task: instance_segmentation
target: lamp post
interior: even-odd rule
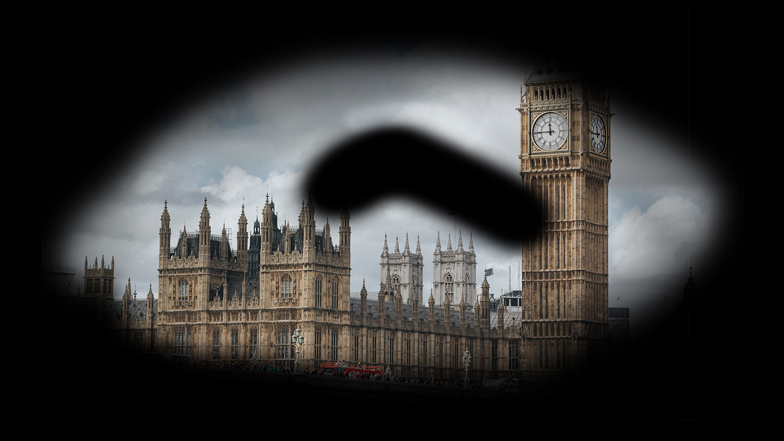
[[[292,333],[292,343],[295,347],[296,358],[295,361],[295,373],[299,373],[299,354],[300,348],[304,341],[304,337],[301,335],[301,331],[298,327],[293,335]]]
[[[464,388],[468,389],[469,383],[469,367],[471,363],[472,359],[470,354],[468,350],[466,350],[463,357],[462,358],[465,368],[465,373]]]

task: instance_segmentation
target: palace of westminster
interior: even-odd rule
[[[118,341],[146,352],[185,354],[198,366],[243,365],[292,366],[296,358],[304,371],[317,368],[321,362],[338,361],[382,366],[401,376],[459,380],[465,373],[462,358],[467,350],[472,358],[471,372],[478,378],[545,378],[582,372],[605,358],[609,350],[608,273],[608,187],[610,176],[610,108],[604,89],[577,71],[538,69],[527,78],[520,102],[520,171],[523,187],[537,197],[543,212],[543,227],[534,240],[522,244],[521,291],[507,302],[491,300],[488,281],[477,279],[473,238],[448,238],[443,248],[439,236],[433,258],[433,285],[428,296],[423,295],[423,258],[418,239],[413,247],[406,236],[402,253],[397,239],[391,252],[385,237],[380,262],[381,281],[377,295],[369,294],[364,284],[358,297],[350,297],[351,257],[350,213],[342,212],[336,236],[328,223],[317,229],[312,202],[303,202],[297,225],[279,224],[273,201],[267,199],[250,232],[243,205],[239,216],[235,247],[224,229],[220,235],[213,235],[206,198],[197,231],[172,233],[167,201],[160,219],[157,299],[151,291],[138,300],[128,281],[121,300],[113,300],[114,264],[85,262],[84,300],[94,299]],[[303,343],[296,353],[291,336],[300,331]]]

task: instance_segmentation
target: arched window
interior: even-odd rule
[[[282,325],[278,328],[277,343],[277,359],[287,359],[291,358],[292,351],[291,342],[291,332],[290,328],[286,325]]]
[[[323,280],[321,276],[316,277],[315,288],[315,307],[319,308],[322,307],[322,300],[323,284]]]
[[[178,301],[188,301],[189,297],[189,286],[188,282],[184,280],[180,280],[179,284],[178,289],[177,297]]]
[[[334,309],[338,309],[338,304],[339,286],[338,279],[336,278],[332,280],[332,293],[331,291],[332,307]]]
[[[180,354],[190,354],[191,336],[189,328],[175,328],[175,353]]]
[[[293,293],[293,285],[291,277],[288,275],[284,275],[281,281],[281,296],[284,298],[291,298]]]
[[[231,332],[230,351],[232,359],[239,359],[239,333],[238,329],[234,328]]]
[[[444,283],[445,300],[447,298],[451,301],[453,300],[454,286],[453,279],[450,273],[445,276]]]
[[[213,359],[219,359],[220,357],[220,331],[216,329],[213,332],[212,353]]]
[[[400,279],[398,275],[394,275],[392,278],[392,286],[393,292],[398,292],[400,285]]]

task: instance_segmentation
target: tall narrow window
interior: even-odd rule
[[[452,276],[449,274],[447,274],[444,280],[445,299],[447,299],[448,298],[452,303],[453,301],[454,285]]]
[[[377,352],[377,339],[376,334],[377,333],[373,332],[370,337],[371,342],[370,343],[370,362],[372,363],[376,363],[377,361],[376,350]]]
[[[315,288],[315,307],[317,308],[321,308],[322,306],[322,300],[323,280],[321,276],[316,277]]]
[[[391,364],[393,364],[395,360],[394,359],[394,346],[395,342],[394,340],[394,336],[390,334],[388,340],[388,358],[387,362]]]
[[[178,300],[181,301],[188,301],[189,297],[189,285],[187,281],[182,280],[179,282],[178,295]]]
[[[259,355],[257,347],[258,343],[258,332],[256,328],[252,328],[251,327],[249,337],[250,335],[249,348],[250,346],[250,351],[251,357],[254,352],[257,353],[257,357]]]
[[[339,335],[337,330],[332,330],[331,333],[330,359],[334,361],[338,360],[339,339]]]
[[[420,348],[421,348],[421,352],[420,359],[418,364],[422,366],[428,366],[428,337],[424,335],[421,339]]]
[[[498,344],[497,340],[493,339],[491,342],[491,370],[498,370]]]
[[[190,333],[188,328],[179,328],[175,330],[175,353],[180,354],[190,354]]]
[[[337,278],[332,280],[332,290],[331,294],[332,302],[332,308],[337,310],[339,306],[338,302],[339,296],[339,283]]]
[[[239,334],[237,329],[232,329],[231,334],[231,340],[230,344],[231,352],[231,359],[239,359]]]
[[[437,336],[436,339],[436,367],[440,368],[444,368],[444,342],[442,336]]]
[[[291,298],[293,291],[293,285],[291,277],[287,275],[284,275],[281,281],[281,292],[283,298]]]
[[[509,355],[508,362],[508,369],[511,371],[515,371],[519,369],[517,342],[516,340],[510,340],[509,342],[508,351]]]
[[[406,333],[404,337],[404,346],[403,363],[406,365],[411,365],[411,348],[412,350],[411,339],[410,334]]]
[[[216,330],[213,331],[213,343],[212,341],[213,349],[212,351],[213,359],[220,359],[220,331],[216,329]]]
[[[359,357],[360,337],[358,332],[356,331],[357,330],[353,331],[353,341],[352,350],[353,360],[355,363],[360,361]]]
[[[321,329],[317,329],[314,333],[314,356],[316,360],[320,360],[322,357],[322,333]]]
[[[278,328],[277,349],[277,359],[287,359],[291,358],[291,333],[288,326],[282,326]]]

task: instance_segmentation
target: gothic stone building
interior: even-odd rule
[[[207,366],[259,363],[276,367],[290,366],[298,358],[303,369],[311,370],[324,361],[344,361],[389,367],[393,374],[426,378],[461,379],[464,374],[463,355],[467,349],[473,358],[472,369],[478,377],[519,375],[522,361],[519,356],[520,327],[505,324],[503,309],[491,315],[489,287],[485,279],[480,298],[473,304],[450,304],[451,296],[437,306],[431,294],[427,307],[415,298],[404,302],[399,273],[394,280],[389,266],[376,298],[370,298],[364,284],[359,298],[350,298],[350,234],[349,213],[341,214],[337,243],[333,243],[329,224],[317,230],[312,202],[303,203],[297,227],[285,224],[279,229],[273,202],[267,200],[262,212],[262,222],[254,232],[259,238],[258,250],[246,248],[248,241],[244,208],[239,220],[235,254],[223,229],[221,236],[211,236],[208,207],[205,199],[198,234],[182,232],[176,245],[172,247],[167,203],[161,216],[159,287],[153,350],[190,355],[195,364]],[[258,279],[250,279],[248,263],[256,252],[259,264]],[[291,337],[298,328],[305,340],[298,355],[291,343]],[[419,273],[420,286],[413,282],[411,294],[421,292],[421,263]],[[389,254],[385,246],[381,267],[388,265]]]
[[[140,339],[151,351],[187,354],[198,365],[245,364],[254,362],[281,367],[299,359],[303,369],[312,369],[323,361],[344,361],[389,367],[394,374],[424,378],[459,379],[465,374],[461,356],[468,350],[473,359],[471,373],[477,379],[510,377],[549,378],[556,374],[579,372],[606,353],[608,337],[607,277],[608,185],[610,170],[609,104],[602,88],[578,71],[538,69],[527,79],[525,93],[521,91],[520,172],[524,186],[540,199],[545,226],[536,239],[523,245],[521,308],[513,313],[500,304],[492,311],[486,279],[481,285],[481,292],[476,296],[475,263],[458,243],[463,263],[454,273],[434,274],[438,300],[421,295],[421,252],[407,253],[406,258],[389,255],[385,242],[381,265],[383,280],[374,299],[363,286],[359,299],[350,297],[351,235],[348,212],[342,213],[335,244],[328,224],[317,230],[312,203],[303,203],[296,227],[286,223],[279,229],[273,203],[267,199],[260,224],[256,221],[253,236],[249,238],[243,206],[234,250],[224,228],[220,236],[212,234],[206,198],[197,233],[182,232],[173,246],[167,203],[161,216],[159,262],[159,294],[156,306],[148,294],[147,308],[135,307],[144,318],[124,321],[124,338],[144,332]],[[290,338],[298,328],[304,337],[304,344],[296,354]],[[122,315],[132,314],[129,283]],[[463,283],[460,290],[453,289],[457,281]]]

